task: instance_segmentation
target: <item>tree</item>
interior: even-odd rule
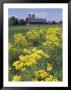
[[[59,21],[59,24],[62,24],[62,21]]]
[[[14,25],[18,25],[18,18],[16,18],[13,16],[9,18],[9,24],[10,26]]]
[[[53,20],[53,24],[56,24],[55,20],[54,22]]]
[[[26,23],[27,22],[23,19],[20,19],[18,22],[19,25],[25,25]]]

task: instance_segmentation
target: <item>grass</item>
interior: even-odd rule
[[[23,34],[32,29],[36,30],[34,29],[38,30],[43,28],[42,27],[45,29],[47,29],[51,27],[56,27],[56,26],[61,28],[62,26],[59,24],[55,25],[23,25],[13,26],[9,26],[9,40],[11,38],[12,40],[12,35],[16,33],[23,33]]]

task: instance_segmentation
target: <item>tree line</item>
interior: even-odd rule
[[[19,19],[13,16],[9,18],[9,26],[18,25],[25,25],[26,23],[27,22],[23,19]]]
[[[27,23],[27,21],[23,19],[19,19],[13,16],[9,18],[9,26],[20,25],[26,25]],[[52,23],[51,22],[47,22],[47,24],[53,24],[57,24],[57,22],[55,21],[52,21]],[[58,23],[61,24],[62,24],[62,21],[61,21],[59,22]]]

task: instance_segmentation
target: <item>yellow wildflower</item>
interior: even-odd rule
[[[17,62],[16,60],[13,64],[13,66],[19,65],[20,63],[19,59]]]
[[[25,47],[23,51],[25,54],[30,54],[31,53],[30,50],[26,49]]]
[[[49,76],[49,75],[46,71],[41,69],[42,70],[35,71],[35,72],[34,76],[38,78],[45,78]]]
[[[33,78],[32,81],[38,81],[38,79],[37,78]]]
[[[32,47],[32,52],[34,52],[38,49],[35,47],[33,49]]]
[[[52,75],[51,75],[44,80],[46,81],[52,81],[50,82],[54,81],[52,82],[57,81],[58,81],[58,79]]]
[[[35,40],[39,39],[39,35],[40,37],[39,32],[36,31],[38,30],[30,30],[32,31],[28,31],[26,34],[26,37],[27,35],[28,39]]]
[[[11,81],[21,81],[22,80],[22,76],[18,75],[14,75],[16,76],[13,76],[13,80]]]
[[[51,71],[52,69],[52,65],[48,63],[47,66],[47,71]]]
[[[28,44],[28,43],[25,36],[22,35],[24,34],[18,33],[14,35],[15,41],[16,43],[21,44],[25,46],[29,45]]]
[[[21,70],[23,68],[24,64],[22,63],[18,60],[19,61],[15,61],[13,64],[13,67],[14,65],[16,70]]]

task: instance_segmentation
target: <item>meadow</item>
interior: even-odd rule
[[[62,26],[58,24],[59,25],[30,25],[14,26],[9,26],[9,43],[8,45],[9,49],[8,47],[9,55],[9,67],[8,69],[9,81],[38,81],[51,82],[62,81]]]

